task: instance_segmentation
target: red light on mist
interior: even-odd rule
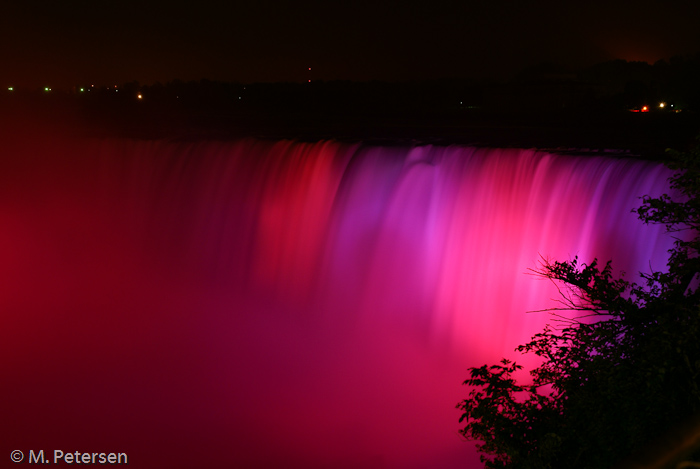
[[[536,282],[524,272],[537,265],[539,253],[561,260],[575,252],[584,260],[615,257],[617,267],[632,272],[663,264],[670,242],[662,227],[645,227],[630,211],[640,194],[657,195],[667,190],[668,169],[657,163],[548,155],[529,150],[496,150],[451,146],[375,147],[328,142],[315,144],[259,141],[178,143],[162,141],[70,141],[59,138],[4,141],[5,158],[0,159],[0,185],[4,194],[0,208],[0,304],[4,308],[0,344],[3,376],[13,376],[0,388],[0,400],[5,403],[0,448],[6,454],[16,448],[75,448],[84,451],[124,451],[140,467],[476,467],[478,456],[456,436],[459,415],[454,406],[468,391],[462,384],[468,366],[499,359],[539,331],[549,316],[524,313],[545,307],[554,294],[548,282]],[[270,437],[270,428],[277,428],[284,438]]]

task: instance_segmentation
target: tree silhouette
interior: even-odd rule
[[[636,210],[643,223],[661,223],[678,236],[668,262],[668,271],[643,274],[641,284],[614,277],[610,261],[604,267],[594,261],[587,265],[575,258],[565,263],[544,259],[535,273],[556,283],[560,293],[560,307],[551,310],[553,323],[516,350],[522,353],[533,353],[543,359],[542,364],[530,372],[533,382],[519,385],[514,375],[521,366],[505,359],[499,364],[472,368],[465,383],[471,387],[468,397],[456,406],[463,412],[460,421],[466,424],[460,433],[467,438],[480,441],[478,448],[486,467],[541,468],[606,468],[622,462],[700,412],[700,293],[698,285],[700,236],[700,151],[687,154],[669,152],[668,165],[677,171],[670,180],[675,196],[643,197],[643,205]],[[685,454],[677,448],[666,449],[657,459],[668,462],[688,455],[688,447],[684,447]]]

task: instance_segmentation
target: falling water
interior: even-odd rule
[[[551,284],[527,274],[542,259],[612,259],[616,268],[630,273],[663,268],[671,241],[659,227],[643,226],[631,212],[643,194],[658,195],[667,189],[668,170],[655,163],[602,157],[571,157],[526,150],[477,149],[459,146],[373,146],[324,142],[310,144],[284,141],[191,142],[59,140],[6,143],[0,179],[2,349],[4,449],[127,453],[137,467],[466,467],[478,461],[471,445],[458,439],[456,403],[465,395],[466,368],[506,356],[549,321],[546,313],[526,313],[551,306],[556,293]]]

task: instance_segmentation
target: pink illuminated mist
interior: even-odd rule
[[[631,212],[643,194],[658,195],[667,189],[668,170],[654,163],[598,157],[566,157],[525,150],[476,149],[458,146],[371,146],[324,142],[311,144],[249,140],[228,143],[112,140],[19,139],[6,143],[0,174],[1,331],[3,451],[39,449],[90,452],[126,452],[137,467],[478,467],[473,445],[459,439],[456,403],[465,396],[466,368],[509,355],[550,319],[545,313],[525,313],[549,307],[556,292],[549,283],[526,274],[542,257],[613,260],[616,267],[631,273],[663,268],[671,242],[659,227],[643,226]]]

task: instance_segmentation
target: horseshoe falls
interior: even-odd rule
[[[558,291],[551,283],[528,274],[543,259],[612,260],[615,270],[633,279],[638,272],[664,268],[672,241],[659,226],[644,226],[631,211],[640,204],[640,196],[667,193],[670,172],[658,163],[599,156],[565,156],[530,150],[440,146],[255,140],[214,141],[51,138],[9,138],[4,142],[0,170],[0,295],[4,422],[3,449],[124,453],[139,467],[478,467],[474,445],[459,439],[456,403],[466,396],[467,368],[507,357],[532,365],[513,351],[552,319],[540,310],[554,306]]]

